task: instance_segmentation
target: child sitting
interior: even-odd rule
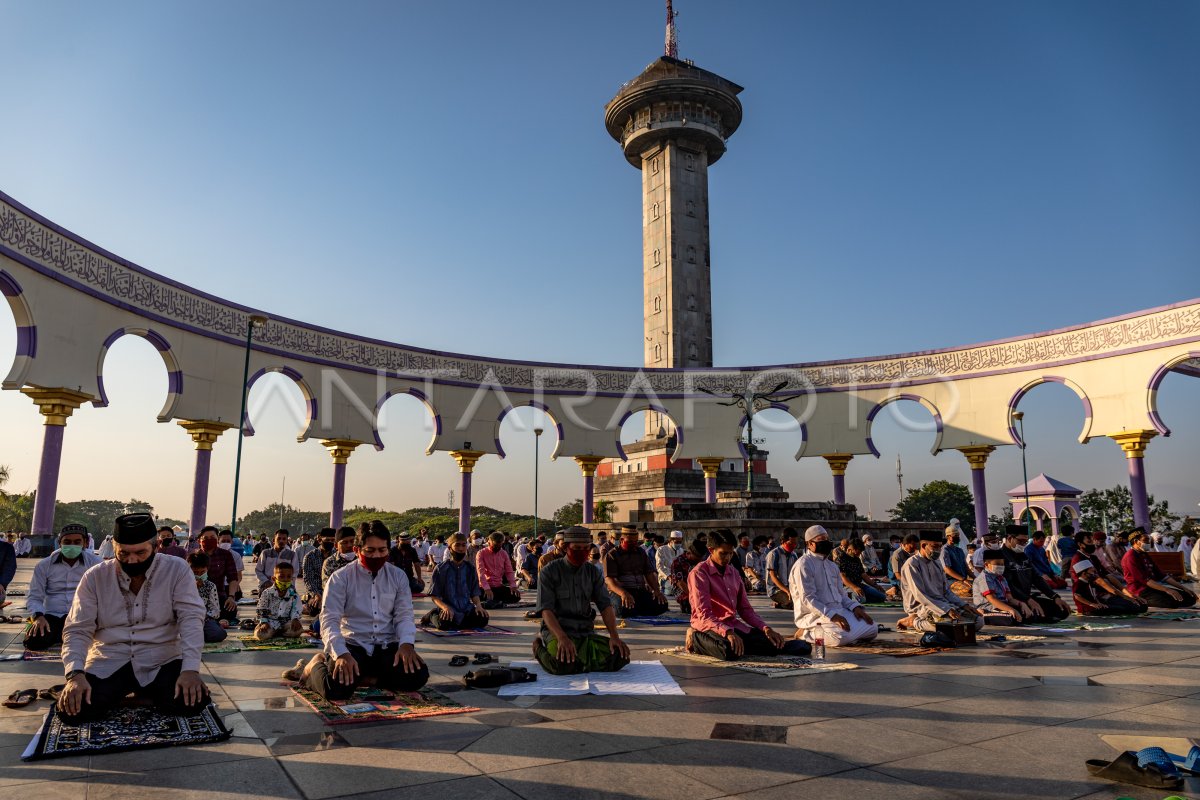
[[[206,553],[198,551],[188,556],[188,562],[196,579],[197,589],[206,609],[203,633],[204,643],[217,643],[225,640],[228,634],[225,629],[229,623],[219,617],[221,612],[216,585],[208,580],[207,573],[210,561],[209,557]]]
[[[254,632],[254,637],[262,642],[276,637],[295,638],[301,636],[302,628],[300,619],[301,609],[301,602],[293,584],[293,568],[291,562],[281,561],[275,565],[272,583],[261,590],[257,607],[258,623]]]
[[[1005,563],[1003,551],[989,549],[982,554],[984,568],[975,578],[973,584],[973,600],[975,605],[984,615],[985,624],[1006,626],[1021,622],[1026,615],[1024,605],[1013,596],[1007,582],[1003,576]]]

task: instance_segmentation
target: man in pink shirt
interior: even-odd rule
[[[747,656],[807,656],[811,651],[811,644],[802,640],[784,638],[770,628],[751,607],[741,575],[732,564],[736,540],[731,530],[721,529],[708,534],[709,558],[692,569],[688,577],[688,595],[692,610],[686,644],[687,651],[725,660],[731,660]]]
[[[504,536],[501,532],[493,532],[488,540],[488,545],[479,551],[476,557],[476,566],[483,597],[483,607],[491,609],[510,603],[520,602],[520,594],[517,590],[515,574],[511,558],[503,548]]]

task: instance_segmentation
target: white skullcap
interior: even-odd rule
[[[684,538],[683,532],[678,530],[670,531],[669,538],[674,539],[680,539]]]
[[[1079,561],[1072,566],[1073,571],[1077,574],[1081,573],[1087,569],[1092,568],[1093,566],[1092,562],[1086,559],[1084,559]]]
[[[814,540],[823,535],[828,536],[827,530],[822,525],[813,525],[806,529],[804,539],[806,543]]]

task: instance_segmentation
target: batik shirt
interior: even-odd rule
[[[335,573],[346,566],[355,562],[358,558],[352,553],[347,555],[353,556],[348,559],[336,551],[323,562],[321,576],[321,584],[323,588],[328,584],[329,578]]]
[[[205,606],[206,613],[206,617],[214,620],[219,619],[221,612],[221,608],[215,584],[206,579],[197,583],[197,588],[200,597]]]
[[[292,620],[299,619],[301,609],[299,597],[293,585],[281,592],[273,582],[269,587],[261,590],[257,607],[258,618],[260,622],[269,622],[277,627]]]
[[[323,550],[317,547],[306,555],[303,562],[302,575],[306,591],[314,595],[320,595],[323,589],[322,570],[324,562],[327,557]]]
[[[838,548],[833,553],[834,561],[844,577],[856,586],[862,586],[864,582],[864,577],[865,568],[860,558],[849,554],[844,548]]]

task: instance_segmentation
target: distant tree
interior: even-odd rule
[[[256,537],[265,535],[269,537],[278,529],[282,527],[295,537],[305,532],[312,533],[329,524],[330,515],[328,511],[303,511],[288,505],[282,506],[278,503],[273,503],[261,510],[249,512],[239,520],[237,528],[240,533],[246,534],[252,531]],[[280,525],[282,509],[282,525]]]
[[[53,530],[57,531],[67,524],[81,524],[87,527],[98,542],[112,531],[116,517],[129,513],[154,513],[153,505],[141,500],[132,499],[128,501],[102,500],[87,500],[67,502],[56,502]]]
[[[553,518],[554,524],[559,527],[568,527],[581,524],[583,517],[582,511],[583,503],[582,499],[576,499],[561,507],[554,513]]]
[[[34,504],[36,492],[28,492],[17,494],[5,493],[0,498],[0,530],[7,531],[27,532],[31,530]]]
[[[612,522],[612,517],[615,510],[615,505],[613,501],[605,500],[601,500],[595,502],[593,518],[595,522]]]
[[[1109,532],[1134,528],[1131,491],[1127,486],[1118,485],[1110,489],[1090,489],[1080,497],[1081,520],[1082,530]],[[1170,511],[1168,501],[1156,502],[1152,495],[1147,495],[1152,529],[1157,530],[1169,529],[1180,521],[1180,517]]]
[[[953,518],[957,518],[965,531],[973,532],[974,508],[971,493],[965,485],[943,480],[934,480],[916,489],[908,490],[904,499],[900,501],[896,507],[888,510],[894,521],[920,522],[931,522],[943,527]]]
[[[1003,536],[1007,525],[1014,524],[1014,518],[1011,505],[1006,505],[1001,515],[993,515],[989,516],[989,532],[996,535]]]

